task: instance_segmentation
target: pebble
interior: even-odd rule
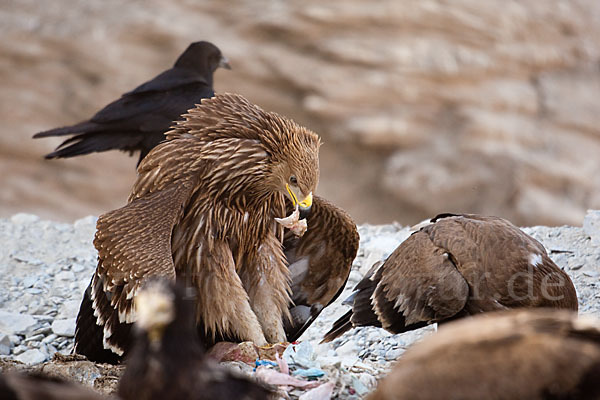
[[[75,332],[76,318],[70,318],[68,319],[57,319],[53,321],[52,326],[52,332],[58,336],[73,337]]]
[[[83,265],[79,264],[74,264],[73,266],[72,264],[71,270],[76,273],[78,272],[82,272],[85,268]]]
[[[385,359],[389,361],[393,361],[399,358],[400,356],[403,352],[401,349],[397,348],[392,348],[385,353]]]
[[[29,315],[18,313],[9,312],[4,310],[0,310],[0,333],[3,333],[9,335],[17,333],[23,333],[27,331],[36,325],[37,321],[33,317]]]
[[[583,229],[586,235],[590,237],[592,244],[596,246],[600,246],[600,210],[588,210],[583,223]]]
[[[26,337],[25,342],[25,343],[29,342],[38,341],[44,338],[44,335],[42,334],[37,334],[39,335],[35,335],[28,337]]]
[[[67,281],[71,281],[75,280],[75,275],[72,271],[68,270],[70,271],[62,271],[59,273],[55,275],[55,278],[59,280]]]
[[[54,342],[57,339],[58,335],[54,334],[54,333],[50,335],[45,337],[42,341],[42,342],[47,344],[50,343]]]
[[[23,213],[17,213],[10,218],[11,222],[17,225],[24,225],[33,223],[39,221],[39,217],[35,215]]]
[[[21,340],[21,337],[17,335],[8,335],[8,337],[13,346],[20,344]]]
[[[28,288],[33,287],[33,286],[37,281],[38,278],[34,276],[27,276],[29,277],[25,277],[21,282],[21,283],[24,288]]]
[[[48,354],[44,353],[38,349],[32,349],[24,352],[15,357],[16,360],[22,362],[26,364],[38,364],[43,362],[48,359]]]
[[[0,334],[0,355],[9,355],[11,350],[12,344],[9,338],[9,336],[4,334]]]
[[[22,353],[25,352],[28,348],[27,346],[23,345],[19,345],[13,349],[13,354],[17,355]]]
[[[33,335],[40,334],[45,335],[51,332],[51,330],[50,326],[44,326],[32,332]]]
[[[58,315],[59,317],[70,318],[76,317],[78,313],[81,301],[79,300],[72,300],[64,302],[59,308]]]

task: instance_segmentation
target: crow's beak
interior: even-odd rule
[[[228,60],[225,56],[221,56],[221,58],[218,66],[225,69],[230,70],[231,70],[231,67]]]

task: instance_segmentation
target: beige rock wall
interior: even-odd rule
[[[321,193],[347,209],[360,222],[382,223],[397,220],[409,224],[443,211],[478,212],[505,216],[522,225],[580,223],[587,208],[600,208],[600,1],[590,0],[521,2],[504,0],[402,1],[287,2],[275,0],[216,2],[176,1],[56,0],[49,2],[18,0],[0,2],[0,117],[4,128],[0,140],[0,216],[25,211],[65,220],[122,206],[134,177],[135,159],[121,154],[104,154],[48,163],[40,158],[60,140],[33,141],[29,137],[37,131],[82,120],[122,93],[168,67],[189,42],[202,39],[214,41],[230,59],[235,70],[217,72],[216,91],[237,91],[266,108],[288,115],[323,135]]]

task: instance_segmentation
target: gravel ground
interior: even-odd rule
[[[28,364],[38,364],[49,360],[56,353],[68,354],[72,351],[75,320],[83,291],[87,285],[96,265],[96,253],[92,243],[96,218],[88,217],[69,224],[44,221],[33,215],[18,214],[8,219],[0,219],[0,240],[2,247],[0,259],[0,356],[6,360],[16,360]],[[344,293],[333,305],[325,309],[317,321],[306,331],[301,340],[310,343],[318,365],[338,384],[334,392],[345,398],[360,398],[374,387],[377,379],[387,372],[391,361],[399,357],[409,345],[435,329],[430,327],[398,335],[391,335],[380,329],[372,328],[357,328],[328,344],[318,343],[333,321],[348,309],[341,303],[373,263],[384,258],[409,235],[409,228],[394,224],[377,226],[365,225],[358,227],[361,237],[360,248]],[[600,211],[589,212],[582,227],[533,227],[522,229],[543,243],[556,263],[569,273],[576,286],[580,303],[580,313],[600,315],[600,292],[597,288],[600,274]]]

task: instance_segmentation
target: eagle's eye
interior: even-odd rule
[[[292,175],[291,177],[290,175],[289,181],[291,184],[297,186],[298,183],[297,180],[296,176]]]

